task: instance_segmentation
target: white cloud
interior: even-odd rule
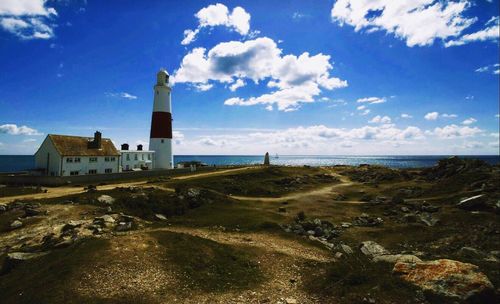
[[[441,116],[441,117],[446,118],[456,118],[459,116],[455,114],[451,114],[443,113]]]
[[[384,103],[388,100],[384,97],[381,98],[377,97],[367,97],[365,98],[361,98],[357,100],[358,103],[362,103],[377,104]]]
[[[462,124],[467,125],[473,124],[474,123],[478,121],[476,119],[471,117],[472,118],[469,118],[463,121]]]
[[[0,134],[21,135],[30,135],[34,136],[38,135],[42,135],[44,134],[37,131],[38,130],[25,126],[18,126],[15,124],[3,124],[5,125],[0,125]]]
[[[181,43],[183,45],[187,45],[196,40],[196,37],[202,28],[208,27],[223,26],[235,31],[242,35],[246,35],[249,34],[251,17],[242,7],[235,7],[232,12],[223,4],[218,3],[216,4],[207,6],[198,11],[195,15],[198,20],[199,26],[194,30],[188,29],[184,31],[184,38]]]
[[[485,41],[489,40],[493,42],[498,42],[500,36],[499,29],[500,24],[498,15],[497,17],[493,17],[485,24],[486,26],[485,28],[479,31],[470,34],[466,34],[460,37],[459,39],[446,42],[445,45],[447,47],[464,45],[465,44],[477,41]]]
[[[433,132],[428,132],[440,138],[447,138],[468,137],[473,136],[484,131],[476,127],[462,126],[458,126],[454,124],[450,125],[448,125],[442,128],[435,128]]]
[[[229,87],[230,91],[234,92],[235,91],[239,88],[244,86],[246,85],[245,81],[244,81],[241,79],[237,79],[236,82],[235,82]]]
[[[273,106],[271,105],[269,105],[264,108],[268,111],[273,111]]]
[[[500,114],[496,114],[495,116],[496,118],[500,118]]]
[[[423,117],[427,120],[436,120],[438,118],[439,114],[438,112],[430,112],[428,113]]]
[[[178,131],[173,131],[172,136],[173,134],[173,140],[176,145],[180,145],[183,144],[184,138],[185,140],[185,136],[182,132]]]
[[[481,67],[476,69],[475,72],[483,73],[492,71],[491,72],[491,73],[496,75],[500,74],[500,64],[498,63],[496,64],[494,64],[486,66]]]
[[[35,39],[49,39],[54,37],[54,26],[51,22],[54,16],[57,16],[57,12],[54,8],[46,7],[46,0],[2,0],[0,3],[0,27],[7,31],[24,40]]]
[[[378,115],[374,117],[368,122],[371,123],[390,124],[391,122],[391,118],[388,116],[382,116]]]
[[[468,95],[464,98],[467,100],[474,100],[475,97],[472,95]]]
[[[408,47],[432,45],[436,39],[444,40],[460,36],[462,32],[475,22],[477,18],[467,18],[462,15],[471,5],[467,0],[451,1],[422,0],[408,1],[380,0],[376,1],[370,0],[338,0],[334,5],[331,11],[332,20],[342,25],[347,24],[353,26],[357,32],[365,28],[367,33],[378,31],[386,31],[405,41]]]
[[[366,109],[366,106],[364,105],[360,105],[362,106],[358,106],[357,109],[357,110],[361,110],[359,111]]]
[[[405,113],[402,113],[401,116],[401,118],[404,118],[409,119],[414,117],[410,115]]]
[[[210,90],[213,86],[213,84],[205,84],[201,83],[199,84],[195,84],[194,87],[199,91],[206,91]]]
[[[313,56],[306,52],[298,56],[292,55],[282,55],[282,51],[272,39],[264,37],[253,40],[224,42],[217,45],[207,52],[205,48],[195,48],[183,58],[180,68],[174,72],[171,83],[207,84],[209,80],[232,84],[239,79],[249,79],[256,83],[260,81],[267,81],[267,87],[275,90],[262,96],[246,98],[234,97],[226,100],[225,105],[232,105],[249,106],[260,104],[269,105],[276,104],[279,111],[292,111],[298,109],[301,103],[311,103],[315,101],[314,97],[320,95],[322,89],[331,90],[348,86],[347,82],[338,78],[330,77],[331,64],[329,55],[318,54]]]
[[[359,114],[363,116],[369,115],[368,114],[372,111],[370,109],[366,109],[361,113]]]
[[[131,94],[126,92],[114,93],[108,93],[110,92],[106,93],[107,96],[114,97],[122,98],[130,100],[134,100],[138,98],[137,96]]]

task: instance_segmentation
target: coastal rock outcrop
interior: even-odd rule
[[[441,259],[439,260],[420,262],[397,262],[393,269],[393,273],[400,276],[400,278],[420,288],[425,292],[435,296],[439,296],[460,301],[468,301],[474,298],[489,298],[489,294],[493,291],[493,286],[489,279],[482,273],[478,271],[478,267],[472,264],[459,262],[454,260]]]

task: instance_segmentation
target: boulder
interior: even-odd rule
[[[398,262],[415,263],[423,261],[415,255],[403,254],[388,254],[386,255],[379,255],[374,257],[373,260],[375,262],[382,262],[391,263],[393,264]]]
[[[108,195],[102,195],[98,197],[97,200],[101,203],[109,205],[113,204],[115,200],[114,198]]]
[[[397,262],[393,269],[393,273],[400,276],[401,279],[414,285],[420,288],[425,292],[432,295],[460,301],[462,302],[480,298],[488,297],[493,289],[493,285],[485,275],[478,271],[478,267],[472,264],[446,259],[413,263],[405,262]]]
[[[340,246],[343,251],[347,254],[352,254],[353,252],[352,248],[350,246],[343,244],[340,245]]]
[[[468,210],[478,210],[483,209],[487,206],[486,201],[486,197],[482,194],[480,194],[472,197],[460,200],[460,202],[455,206],[461,209]]]
[[[127,231],[132,229],[132,223],[130,222],[120,222],[116,225],[115,230],[120,232],[123,231]]]
[[[7,254],[1,269],[0,274],[4,274],[9,272],[15,267],[23,262],[31,259],[40,257],[47,254],[47,252],[34,253],[15,252]]]
[[[435,218],[429,213],[421,213],[419,217],[420,221],[430,227],[435,226],[439,221],[439,219]]]
[[[2,213],[8,210],[7,205],[5,204],[0,204],[0,213]]]
[[[389,251],[388,251],[383,247],[375,242],[371,241],[366,241],[361,243],[360,248],[361,252],[365,255],[373,258],[373,257],[381,255],[385,255],[389,254]]]
[[[22,227],[23,225],[23,223],[21,221],[17,220],[13,221],[10,225],[11,230],[12,229],[16,229]]]
[[[155,219],[162,221],[166,221],[167,219],[165,215],[161,214],[155,214]]]

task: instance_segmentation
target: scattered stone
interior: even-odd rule
[[[466,210],[478,210],[483,209],[488,206],[486,206],[486,200],[484,195],[480,194],[469,198],[463,199],[455,206],[459,208]]]
[[[8,207],[7,209],[7,205],[3,204],[0,204],[0,213],[4,213],[3,212],[7,211]]]
[[[102,195],[97,198],[98,202],[109,205],[112,205],[114,203],[115,199],[112,197],[108,195]]]
[[[28,207],[24,209],[25,213],[25,217],[30,217],[40,215],[42,213],[41,211],[34,208]]]
[[[381,225],[383,224],[383,220],[379,217],[372,217],[365,213],[363,213],[359,216],[354,218],[352,224],[356,226],[372,227]]]
[[[351,223],[347,222],[342,222],[341,225],[342,228],[349,228],[353,225]]]
[[[125,231],[131,230],[132,228],[132,223],[130,222],[119,222],[117,226],[116,224],[115,230],[120,232]]]
[[[344,252],[344,253],[348,254],[352,254],[353,252],[352,248],[350,246],[343,244],[340,245],[340,246]]]
[[[0,274],[4,274],[9,272],[15,267],[25,261],[43,256],[47,254],[47,252],[34,253],[15,252],[7,254],[0,272]]]
[[[421,213],[419,217],[420,221],[427,225],[428,226],[432,227],[436,225],[439,221],[439,219],[435,218],[429,213]]]
[[[372,257],[372,258],[376,256],[391,254],[385,248],[375,242],[371,241],[366,241],[361,243],[360,248],[361,252],[365,255]]]
[[[158,220],[162,221],[166,221],[167,219],[165,215],[161,214],[155,214],[155,218]]]
[[[334,255],[335,258],[338,259],[342,258],[343,254],[344,253],[338,252],[337,251]]]
[[[478,271],[478,267],[472,264],[459,262],[454,260],[442,259],[438,260],[414,263],[402,262],[397,262],[393,269],[393,273],[398,275],[404,280],[420,288],[425,292],[461,301],[468,301],[477,297],[485,296],[492,291],[493,285],[485,275]]]
[[[421,259],[414,255],[404,254],[397,254],[391,255],[393,254],[390,254],[386,255],[381,255],[373,257],[373,261],[376,262],[384,262],[391,263],[393,264],[397,262],[414,263],[421,262],[422,260]]]
[[[292,298],[286,298],[285,301],[286,304],[296,304],[298,303],[296,299]],[[267,152],[266,155],[268,155]]]
[[[410,212],[409,208],[404,206],[402,208],[401,206],[401,211],[405,213],[406,213]]]
[[[12,229],[16,229],[22,227],[23,225],[23,224],[20,220],[16,220],[14,221],[10,224],[10,228]]]

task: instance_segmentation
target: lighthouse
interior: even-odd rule
[[[154,88],[154,101],[151,125],[150,136],[149,149],[155,151],[154,155],[154,168],[161,169],[173,169],[172,138],[172,126],[171,103],[171,88],[169,85],[169,75],[166,70],[162,69],[157,74],[157,82]]]

